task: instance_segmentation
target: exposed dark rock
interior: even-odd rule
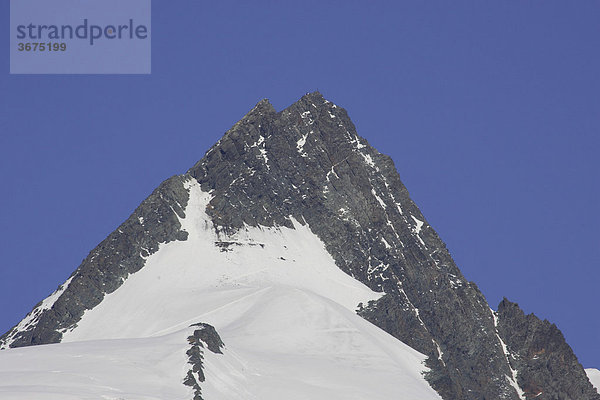
[[[526,315],[517,304],[504,299],[498,307],[498,331],[513,358],[515,368],[518,372],[518,382],[525,392],[527,399],[554,400],[563,400],[572,399],[583,400],[600,398],[597,392],[588,381],[586,373],[558,328],[546,320],[541,320],[533,314]]]
[[[192,336],[188,337],[188,341],[192,344],[197,345],[208,348],[212,352],[216,354],[222,354],[221,350],[224,346],[224,344],[213,326],[205,323],[199,323],[191,325],[193,327],[199,327],[194,332]]]
[[[198,327],[188,339],[190,346],[186,353],[188,357],[188,362],[191,366],[186,375],[183,381],[184,385],[192,387],[194,391],[194,396],[193,400],[203,400],[201,393],[200,383],[205,382],[205,377],[203,369],[204,349],[206,348],[216,354],[222,354],[221,349],[225,346],[215,329],[211,325],[203,323],[191,325],[191,327]]]

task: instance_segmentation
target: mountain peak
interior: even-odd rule
[[[256,226],[291,225],[289,216],[293,215],[298,221],[305,221],[301,211],[308,201],[317,203],[340,196],[350,196],[352,186],[361,184],[361,191],[368,190],[370,203],[373,199],[370,189],[384,184],[376,175],[383,171],[396,171],[389,157],[381,155],[357,134],[354,126],[344,109],[324,99],[319,91],[307,94],[277,114],[269,103],[261,102],[239,122],[234,125],[213,148],[209,150],[204,158],[188,171],[195,178],[202,183],[204,191],[216,190],[212,211],[217,225],[237,229],[245,225]],[[282,208],[276,198],[264,197],[270,192],[287,195],[286,206]],[[239,205],[248,202],[249,186],[253,189],[250,207],[233,211]],[[388,182],[394,182],[399,190],[404,190],[398,178],[391,175]],[[227,198],[238,198],[237,202],[221,201],[221,195]],[[261,194],[260,199],[254,199],[254,194]],[[390,207],[398,208],[391,200]],[[425,219],[415,210],[420,220]],[[341,202],[336,210],[344,207]]]
[[[255,112],[262,113],[266,113],[275,112],[275,110],[273,106],[267,98],[263,98],[265,99],[260,100],[250,112],[251,113],[257,113]]]
[[[329,153],[332,147],[365,146],[366,141],[358,136],[352,123],[344,109],[325,99],[320,92],[316,91],[306,94],[289,106],[278,113],[268,99],[261,100],[239,121],[225,133],[223,137],[208,153],[213,152],[218,149],[220,153],[236,157],[240,163],[248,152],[255,153],[252,148],[258,148],[261,154],[258,160],[267,160],[269,151],[275,147],[283,145],[282,140],[287,142],[286,147],[295,148],[305,157],[310,155],[309,149],[314,150],[315,146],[310,144],[320,142],[319,151],[324,150]],[[250,157],[245,163],[254,163],[254,158]]]
[[[321,93],[317,90],[315,91],[306,93],[299,101],[309,101],[315,104],[323,104],[326,102],[328,102]]]
[[[275,109],[268,99],[264,98],[257,103],[243,118],[234,125],[234,129],[237,126],[252,123],[267,116],[272,115],[277,113]],[[230,131],[234,130],[232,128]]]
[[[308,94],[278,113],[265,98],[228,131],[189,171],[163,182],[114,233],[93,250],[67,282],[0,339],[1,348],[58,342],[64,338],[103,338],[98,332],[108,329],[115,338],[132,331],[152,336],[165,333],[202,315],[217,319],[208,322],[217,330],[225,329],[224,341],[245,338],[246,331],[227,331],[227,326],[258,330],[247,333],[250,338],[274,338],[260,343],[277,347],[281,338],[293,336],[279,329],[291,323],[301,326],[305,321],[296,317],[307,307],[297,306],[317,292],[319,301],[343,307],[354,319],[359,315],[427,357],[427,382],[445,399],[496,399],[513,400],[537,397],[543,390],[548,399],[565,392],[565,398],[599,400],[557,327],[530,315],[526,317],[517,305],[505,299],[494,313],[475,284],[467,281],[453,261],[447,248],[408,194],[391,159],[370,146],[357,132],[345,110],[328,101],[317,91]],[[245,316],[247,303],[268,296],[250,308],[267,317],[258,322],[255,314],[240,320],[218,319],[224,309],[208,299],[216,293]],[[337,326],[321,326],[308,332],[338,332],[330,338],[336,350],[342,336]],[[288,347],[275,349],[282,354],[297,349],[295,342]],[[199,360],[200,348],[190,349],[190,357]],[[360,285],[360,297],[348,294]],[[306,321],[330,319],[306,315]],[[349,339],[344,351],[354,346],[354,339]],[[390,378],[395,387],[401,374]],[[368,387],[379,389],[371,380]]]
[[[325,98],[318,90],[313,92],[309,92],[304,95],[294,103],[281,112],[284,113],[294,111],[309,111],[316,112],[317,114],[326,112],[324,110],[330,110],[332,111],[337,109],[339,111],[344,110]]]

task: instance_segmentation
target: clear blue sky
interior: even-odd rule
[[[503,296],[559,326],[585,367],[600,367],[600,322],[597,290],[600,282],[600,137],[600,1],[404,1],[400,2],[316,1],[153,1],[153,74],[148,76],[9,76],[8,35],[0,44],[0,166],[2,189],[0,200],[0,331],[5,332],[69,276],[91,249],[115,229],[162,180],[186,170],[234,123],[265,96],[280,110],[314,89],[348,110],[360,134],[381,151],[391,155],[414,200],[446,243],[466,278],[477,283],[494,309]],[[9,1],[0,2],[0,14],[8,27]]]

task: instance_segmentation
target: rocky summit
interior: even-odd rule
[[[280,112],[264,99],[228,131],[191,169],[162,183],[129,218],[91,252],[68,280],[0,339],[0,378],[3,361],[25,346],[58,343],[68,352],[78,343],[135,340],[132,349],[151,339],[156,347],[181,341],[179,362],[182,375],[172,396],[193,399],[309,398],[314,399],[436,398],[451,399],[600,399],[557,326],[522,312],[518,305],[505,299],[494,312],[475,284],[466,280],[452,259],[448,249],[409,196],[392,161],[359,136],[346,111],[314,91]]]

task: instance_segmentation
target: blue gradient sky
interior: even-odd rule
[[[600,156],[600,3],[596,1],[441,1],[365,2],[335,1],[271,2],[185,1],[153,1],[153,73],[149,76],[9,76],[8,35],[0,44],[0,175],[2,186],[0,201],[0,331],[6,331],[68,277],[90,250],[116,228],[161,181],[190,168],[219,137],[262,98],[268,97],[277,109],[285,108],[306,92],[318,89],[330,100],[347,109],[360,134],[381,151],[391,155],[412,196],[447,245],[466,278],[477,283],[494,309],[504,295],[528,311],[557,324],[585,367],[600,367],[600,323],[597,292],[600,281]],[[2,1],[0,13],[8,27],[9,1]]]

